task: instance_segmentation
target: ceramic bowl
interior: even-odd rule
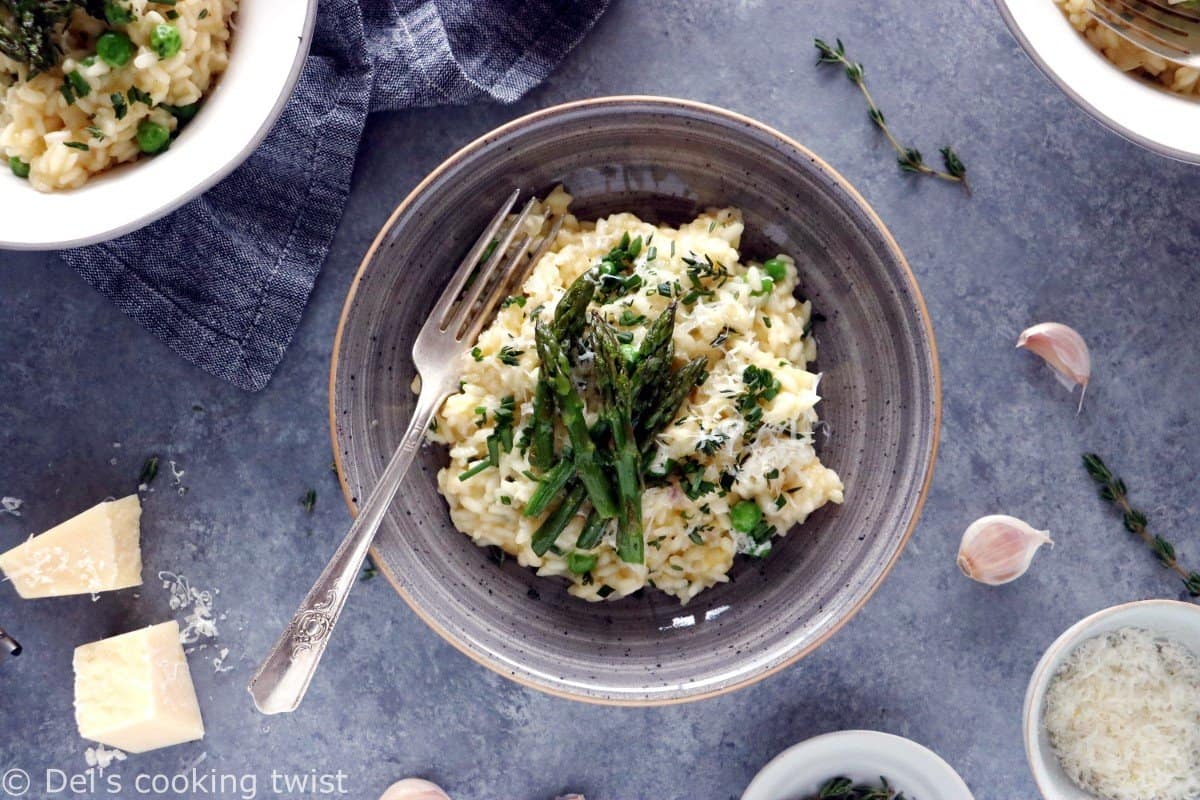
[[[875,731],[851,730],[818,736],[787,749],[766,765],[754,778],[743,794],[741,800],[798,800],[815,796],[823,784],[833,777],[842,776],[855,781],[877,784],[880,776],[886,777],[893,788],[914,800],[973,800],[971,792],[958,774],[937,754],[923,746],[903,737]]]
[[[499,565],[452,526],[434,476],[446,459],[442,447],[426,447],[382,526],[373,552],[380,569],[419,615],[458,648],[485,665],[530,686],[579,699],[628,704],[669,702],[706,696],[748,683],[796,660],[826,639],[858,610],[894,563],[915,524],[931,472],[938,433],[940,394],[933,336],[921,295],[901,253],[877,216],[847,182],[805,148],[757,122],[714,107],[661,98],[607,98],[551,108],[501,127],[458,152],[426,178],[397,209],[366,256],[344,306],[334,351],[331,375],[331,424],[339,472],[351,508],[377,480],[413,409],[411,345],[437,295],[494,210],[514,187],[541,194],[562,182],[574,196],[573,212],[584,220],[624,209],[677,225],[709,205],[728,204],[743,209],[747,230],[742,251],[750,257],[786,252],[798,258],[801,288],[828,319],[819,330],[822,414],[832,432],[821,455],[846,481],[846,505],[821,510],[762,561],[737,560],[730,583],[707,590],[686,606],[653,590],[616,602],[592,604],[570,597],[561,582],[537,577],[510,559]]]
[[[1169,92],[1161,86],[1120,71],[1070,25],[1066,17],[1052,0],[996,0],[996,4],[1014,36],[1027,54],[1046,76],[1087,113],[1118,134],[1143,147],[1163,155],[1200,164],[1200,140],[1193,134],[1200,125],[1200,101]]]
[[[1170,600],[1147,600],[1115,606],[1092,614],[1068,629],[1049,647],[1039,662],[1030,681],[1025,698],[1023,717],[1024,738],[1027,757],[1036,783],[1044,800],[1096,800],[1096,796],[1077,787],[1062,769],[1050,745],[1043,723],[1044,698],[1051,678],[1076,647],[1087,640],[1124,627],[1137,627],[1163,634],[1200,654],[1200,605]]]
[[[308,52],[316,16],[317,0],[244,0],[235,18],[236,29],[230,41],[230,63],[205,99],[202,109],[163,154],[122,165],[95,176],[78,189],[42,193],[4,168],[0,177],[0,207],[5,210],[0,226],[0,248],[41,250],[71,247],[107,240],[143,227],[206,191],[240,165],[264,138],[290,96]]]

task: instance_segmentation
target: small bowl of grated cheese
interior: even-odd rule
[[[1200,606],[1171,600],[1148,600],[1111,607],[1086,618],[1063,633],[1045,653],[1031,678],[1024,705],[1024,737],[1030,766],[1042,796],[1048,800],[1193,800],[1200,798]]]

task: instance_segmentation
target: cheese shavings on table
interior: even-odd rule
[[[23,598],[38,598],[97,593],[141,585],[140,521],[141,507],[137,495],[131,495],[122,499],[103,502],[10,550],[0,555],[0,568]]]
[[[616,599],[650,586],[686,602],[704,589],[726,580],[737,553],[765,556],[775,535],[782,535],[822,505],[844,500],[841,478],[822,464],[814,448],[819,376],[806,367],[816,356],[811,303],[796,299],[797,273],[793,259],[783,254],[763,263],[743,262],[739,250],[744,225],[737,209],[711,209],[679,228],[652,225],[627,212],[586,223],[566,212],[571,198],[559,188],[532,210],[525,232],[538,237],[550,214],[566,214],[561,230],[517,294],[507,300],[464,359],[462,387],[441,408],[431,438],[448,446],[450,462],[437,476],[454,525],[481,546],[498,546],[541,575],[568,578],[570,594],[588,600]],[[643,442],[642,418],[629,431],[641,452],[631,454],[614,406],[657,404],[656,387],[687,379],[691,386]],[[671,313],[675,319],[663,349],[669,367],[621,401],[624,381],[638,385],[649,335]],[[561,301],[582,279],[595,282],[571,333],[552,336]],[[554,411],[547,415],[538,396],[547,346],[565,358],[550,401]],[[536,453],[539,421],[552,416],[554,465]],[[580,405],[597,452],[569,422],[571,404]],[[566,477],[546,508],[538,504],[538,488],[553,488]],[[599,511],[608,493],[619,508],[612,521]],[[641,479],[623,481],[621,469],[638,462]],[[591,467],[612,478],[610,488],[598,487]],[[562,475],[555,470],[573,457]],[[616,347],[625,357],[608,358]]]
[[[1195,654],[1179,643],[1139,628],[1124,628],[1083,642],[1073,651],[1054,676],[1045,695],[1044,724],[1052,746],[1066,774],[1080,787],[1108,800],[1194,800],[1200,796],[1200,662]]]

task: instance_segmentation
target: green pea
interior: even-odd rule
[[[734,529],[743,533],[749,533],[755,530],[762,517],[762,512],[759,506],[752,501],[740,501],[730,511],[731,524]]]
[[[594,569],[598,561],[598,557],[594,554],[583,553],[573,551],[567,555],[566,559],[568,568],[574,574],[582,575],[587,573]]]
[[[136,139],[141,151],[148,154],[157,154],[167,149],[170,139],[170,133],[166,127],[149,120],[142,120],[137,127]]]
[[[109,31],[101,35],[96,42],[97,55],[107,64],[113,67],[123,67],[132,59],[134,51],[134,45],[128,36],[123,33]]]
[[[104,7],[104,15],[107,22],[111,25],[124,25],[133,21],[134,17],[132,12],[128,7],[121,3],[114,0],[109,0]]]
[[[156,52],[160,59],[166,59],[176,54],[180,51],[182,44],[181,36],[177,28],[173,25],[163,23],[155,26],[151,32],[150,43],[152,49]]]
[[[8,160],[9,167],[14,175],[19,178],[27,179],[30,173],[31,166],[16,156],[11,156]]]
[[[772,279],[776,281],[780,281],[784,279],[787,273],[787,263],[781,259],[774,258],[768,260],[763,264],[763,268]]]

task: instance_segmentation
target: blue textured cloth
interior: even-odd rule
[[[311,51],[292,98],[263,144],[230,176],[200,198],[142,230],[105,244],[65,251],[62,255],[86,280],[185,359],[243,389],[258,390],[267,384],[293,335],[341,217],[365,117],[371,111],[493,100],[511,103],[544,79],[601,15],[609,0],[321,0]]]

